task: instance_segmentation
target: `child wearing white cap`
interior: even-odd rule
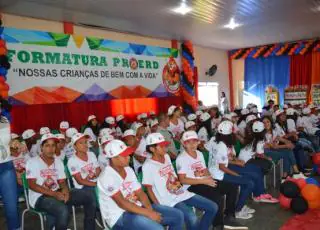
[[[148,134],[147,141],[147,151],[152,153],[152,158],[146,160],[142,168],[143,174],[143,184],[147,189],[148,194],[153,203],[173,207],[182,211],[183,212],[187,229],[201,229],[199,230],[209,229],[216,214],[218,209],[217,204],[205,198],[185,190],[183,188],[175,172],[169,156],[166,152],[166,148],[169,144],[160,133]],[[188,206],[198,208],[204,212],[200,222],[194,220],[196,217],[192,209],[188,208]]]
[[[102,170],[109,165],[109,159],[108,159],[104,150],[106,145],[111,141],[114,140],[114,137],[110,135],[106,135],[102,136],[99,142],[99,151],[98,162],[101,169]]]
[[[205,112],[200,117],[200,123],[201,121],[199,128],[198,135],[199,139],[202,143],[202,145],[207,142],[209,141],[209,140],[213,135],[213,131],[211,118],[209,113]]]
[[[70,128],[69,122],[67,121],[61,121],[59,127],[59,132],[64,135],[66,135],[66,130]]]
[[[145,128],[142,123],[136,123],[135,128],[134,126],[135,130],[136,146],[137,146],[134,152],[133,161],[133,165],[135,173],[138,174],[141,170],[141,168],[143,164],[148,157],[150,157],[150,155],[146,150],[146,144],[145,137],[144,137],[146,132]]]
[[[32,157],[38,156],[40,153],[40,140],[37,140],[37,135],[34,130],[30,129],[26,129],[22,134],[22,138],[25,142],[29,152],[29,156]]]
[[[90,115],[87,120],[87,123],[83,132],[85,134],[89,136],[90,137],[90,141],[89,139],[91,145],[96,146],[97,144],[97,137],[99,136],[99,132],[100,128],[97,118],[95,115]]]
[[[123,134],[128,127],[128,125],[124,116],[125,115],[118,115],[116,118],[116,125],[117,123],[116,132],[116,136],[119,138],[121,138]]]
[[[173,135],[174,139],[180,141],[181,136],[184,131],[184,124],[182,120],[180,119],[181,117],[181,113],[182,113],[180,108],[174,105],[173,105],[169,107],[168,112],[169,119],[170,121],[168,129]]]
[[[63,134],[55,134],[56,138],[58,139],[57,143],[56,154],[55,154],[57,159],[58,157],[63,163],[66,158],[66,154],[65,149],[66,144],[65,135]]]
[[[143,191],[139,182],[138,181],[134,172],[129,166],[129,157],[134,151],[134,149],[125,145],[126,144],[119,140],[111,140],[104,149],[107,157],[110,159],[110,165],[105,168],[98,179],[97,185],[99,193],[100,208],[104,221],[106,221],[109,227],[113,229],[126,229],[157,230],[162,230],[164,224],[171,229],[183,230],[183,217],[181,211],[171,208],[156,204],[151,204],[147,196]]]
[[[208,111],[208,112],[211,118],[211,121],[212,125],[211,125],[213,130],[216,130],[222,119],[221,114],[218,107],[216,106],[211,107]]]
[[[199,140],[196,131],[187,131],[181,136],[185,151],[178,155],[176,162],[178,176],[181,183],[184,184],[184,189],[207,198],[219,205],[219,211],[213,223],[214,226],[221,227],[218,229],[249,229],[236,222],[234,217],[236,201],[238,193],[238,186],[221,181],[214,181],[206,166],[203,154],[197,150]],[[223,195],[226,195],[226,208],[224,211]]]
[[[72,127],[73,128],[68,128],[66,131],[65,139],[66,143],[64,150],[65,154],[67,158],[68,159],[72,157],[75,153],[75,150],[73,145],[71,141],[72,136],[76,134],[77,132],[78,134],[78,130],[76,128]]]

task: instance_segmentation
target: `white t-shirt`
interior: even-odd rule
[[[95,142],[97,139],[96,135],[95,135],[90,127],[87,127],[84,131],[83,133],[90,136],[90,141],[91,141]]]
[[[240,152],[238,157],[239,159],[244,161],[245,163],[251,159],[256,153],[259,154],[264,154],[264,141],[259,141],[257,144],[255,153],[253,150],[253,146],[251,145],[249,145],[244,148],[242,148]]]
[[[184,151],[183,153],[179,154],[176,160],[177,172],[179,174],[185,174],[187,178],[198,179],[203,178],[203,174],[205,169],[206,169],[205,161],[203,155],[200,151],[196,151],[197,155],[196,158],[194,158]],[[191,185],[183,185],[184,189],[187,190],[190,186]]]
[[[207,131],[205,127],[202,127],[198,132],[198,136],[199,140],[205,142],[205,143],[209,141],[209,136]]]
[[[142,207],[142,204],[137,199],[135,192],[142,188],[138,181],[133,171],[130,167],[125,167],[126,174],[126,178],[124,179],[111,167],[108,165],[98,178],[97,185],[99,193],[100,208],[104,220],[107,222],[108,226],[113,227],[114,225],[125,211],[116,204],[116,202],[111,197],[120,191],[124,198],[137,205]]]
[[[101,169],[102,170],[106,168],[108,165],[109,167],[110,162],[109,164],[109,159],[107,158],[105,153],[102,151],[99,153],[98,160],[98,162]]]
[[[123,134],[123,133],[120,127],[116,127],[115,134],[116,132],[116,136],[121,138]]]
[[[299,127],[303,127],[305,132],[309,134],[313,135],[320,129],[316,127],[313,123],[310,117],[308,116],[302,116],[304,117],[299,117],[297,121],[297,126]]]
[[[3,163],[7,162],[11,160],[10,155],[10,149],[9,145],[11,138],[10,124],[8,123],[0,123],[0,164]]]
[[[88,160],[86,161],[81,160],[77,155],[75,155],[68,160],[68,168],[72,176],[78,173],[79,173],[83,179],[86,179],[89,175],[89,178],[95,176],[96,170],[99,166],[97,159],[94,153],[93,152],[89,152],[87,153],[88,157]],[[78,184],[74,177],[73,176],[73,181],[75,188],[79,189],[83,188],[83,185]],[[89,181],[95,182],[98,180],[95,178],[91,178],[93,179],[89,179]]]
[[[297,130],[296,129],[296,125],[293,119],[287,119],[287,124],[288,132],[296,132]]]
[[[217,117],[219,118],[212,118],[211,121],[212,128],[213,130],[217,129],[219,125],[221,122],[221,117]]]
[[[55,155],[57,156],[55,157],[59,159],[63,162],[66,157],[66,154],[63,148],[60,152],[60,154],[59,156]]]
[[[277,132],[277,131],[275,128],[273,131],[272,129],[272,134],[268,133],[265,134],[265,141],[266,143],[270,143],[274,142],[277,137],[281,137],[281,133]]]
[[[170,123],[168,129],[173,135],[174,137],[178,134],[180,134],[184,132],[184,124],[182,120],[180,119],[178,119],[178,124],[176,125],[171,122]]]
[[[209,158],[208,167],[209,171],[214,179],[221,180],[223,180],[224,174],[224,172],[219,168],[219,164],[224,164],[227,168],[229,161],[229,156],[230,154],[234,155],[234,149],[228,149],[228,148],[223,142],[215,143],[217,142],[212,142],[210,147],[208,147],[209,153]]]
[[[275,125],[275,130],[277,134],[277,135],[281,137],[286,135],[286,133],[284,129],[277,123]]]
[[[11,158],[13,161],[14,166],[17,172],[21,173],[25,171],[26,166],[26,162],[30,159],[30,156],[27,154],[21,153],[17,156],[11,156]]]
[[[186,200],[194,196],[194,194],[184,190],[182,186],[179,186],[180,184],[177,176],[172,165],[170,158],[167,153],[165,156],[165,162],[163,163],[158,162],[151,159],[146,160],[142,167],[143,175],[143,180],[142,184],[152,186],[152,190],[156,197],[158,201],[161,205],[166,205],[172,207],[178,203]]]
[[[76,149],[75,151],[73,144],[71,142],[69,143],[64,147],[64,151],[67,158],[68,159],[69,159],[76,153]]]
[[[310,117],[310,119],[313,125],[317,126],[317,125],[319,121],[319,119],[315,114],[311,114]]]
[[[37,143],[32,145],[30,150],[29,153],[30,157],[34,157],[39,156],[39,155],[41,152],[40,144],[40,140],[37,140]]]
[[[243,119],[238,126],[238,128],[240,132],[240,134],[244,136],[245,134],[246,123]]]
[[[54,162],[53,164],[49,166],[44,162],[40,156],[38,156],[29,159],[26,164],[26,178],[29,179],[36,179],[36,184],[42,186],[44,186],[53,191],[57,191],[60,187],[58,181],[59,180],[66,179],[66,177],[63,164],[60,160],[55,158]],[[38,199],[42,194],[29,189],[29,200],[31,207],[35,207],[36,202]]]
[[[142,137],[138,146],[134,153],[134,155],[142,156],[143,157],[150,158],[153,156],[147,152],[146,149],[146,141],[144,137]],[[138,171],[142,166],[142,164],[137,160],[133,156],[133,165],[135,173],[138,173]]]

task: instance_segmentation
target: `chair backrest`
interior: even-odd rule
[[[70,190],[72,187],[72,176],[67,166],[68,165],[65,165],[65,169],[63,170],[65,170],[66,178],[67,183]]]
[[[29,187],[28,182],[26,177],[26,173],[23,173],[21,177],[23,186],[25,199],[27,208],[30,209],[29,198]]]

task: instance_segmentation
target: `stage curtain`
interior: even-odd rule
[[[173,104],[176,105],[181,105],[181,97],[166,97],[164,98],[149,98],[127,99],[112,100],[88,102],[52,104],[16,106],[13,106],[12,113],[12,132],[20,134],[25,130],[31,128],[37,132],[41,127],[46,126],[52,129],[57,129],[61,121],[64,120],[69,121],[70,125],[79,129],[82,125],[86,124],[88,116],[92,114],[96,115],[101,123],[108,116],[115,116],[121,114],[125,115],[129,121],[133,121],[136,117],[136,115],[145,112],[155,111],[156,113],[163,112],[167,112],[168,107]]]
[[[310,89],[311,84],[312,70],[312,57],[311,53],[306,55],[292,55],[290,58],[290,86],[305,85],[307,85]]]
[[[313,52],[312,55],[312,78],[311,83],[314,84],[320,84],[320,52]]]
[[[280,96],[280,102],[282,105],[284,98],[284,89],[289,85],[290,67],[289,61],[290,61],[288,56],[274,56],[266,58],[256,58],[258,59],[250,58],[245,59],[245,75],[244,79],[245,81],[245,90],[244,95],[248,96],[244,97],[244,105],[250,102],[254,102],[260,104],[260,106],[263,106],[265,102],[265,90],[268,85],[272,85],[278,88]]]

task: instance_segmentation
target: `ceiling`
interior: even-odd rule
[[[224,49],[233,49],[280,42],[320,37],[320,0],[187,0],[188,5],[193,7],[192,12],[184,16],[172,13],[171,9],[179,5],[182,0],[0,0],[0,8],[2,12],[18,15],[61,21],[70,21],[76,24],[84,24],[103,27],[107,29],[122,31],[160,38],[181,40],[188,39],[199,45]],[[222,27],[228,23],[231,17],[243,25],[233,30]]]

